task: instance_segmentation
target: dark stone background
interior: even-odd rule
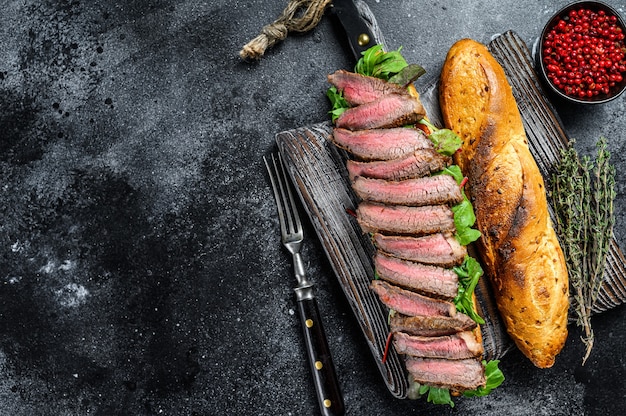
[[[0,415],[309,415],[317,412],[293,297],[289,260],[278,243],[277,220],[261,158],[272,149],[276,132],[326,120],[325,74],[354,64],[334,22],[328,16],[309,34],[291,36],[255,64],[240,61],[238,49],[280,14],[287,1],[99,0],[8,0],[1,2],[0,31]],[[539,371],[517,352],[511,352],[501,364],[507,382],[486,399],[458,401],[454,409],[392,398],[377,371],[363,337],[318,242],[312,237],[303,254],[315,282],[349,415],[435,414],[528,415],[620,415],[626,411],[625,310],[622,306],[594,318],[596,345],[586,366],[580,366],[583,349],[575,326],[554,368]],[[513,29],[531,46],[550,15],[567,2],[487,0],[464,4],[452,1],[369,0],[391,48],[402,47],[408,61],[422,64],[435,77],[451,44],[464,36],[487,43],[494,35]],[[598,108],[556,106],[566,128],[582,152],[593,152],[596,138],[606,136],[618,170],[616,235],[624,248],[624,150],[624,98]],[[608,1],[625,14],[623,1]]]

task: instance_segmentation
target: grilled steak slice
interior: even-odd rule
[[[463,331],[473,330],[478,324],[468,316],[462,313],[458,312],[453,317],[435,316],[409,316],[398,313],[392,314],[390,318],[390,327],[392,332],[403,332],[414,335],[421,336],[437,336],[448,335]]]
[[[346,164],[350,179],[353,179],[358,176],[390,180],[401,180],[426,176],[432,173],[440,171],[451,164],[451,158],[440,154],[433,148],[426,148],[424,149],[418,149],[406,156],[397,159],[365,162],[348,160]]]
[[[440,298],[453,299],[458,293],[458,276],[453,270],[435,266],[427,265],[388,256],[379,252],[374,257],[374,265],[377,275],[382,279],[388,282],[429,295],[433,295]]]
[[[422,207],[388,206],[377,204],[364,202],[359,204],[357,211],[357,219],[364,233],[372,232],[370,233],[378,232],[386,234],[421,235],[447,231],[451,232],[455,230],[455,226],[453,217],[453,213],[449,207],[445,205],[426,206]]]
[[[401,128],[381,129],[361,130],[353,131],[341,128],[335,128],[332,135],[331,139],[335,145],[349,152],[355,157],[361,160],[389,160],[403,157],[408,155],[419,149],[434,149],[434,145],[421,130],[410,128]]]
[[[409,335],[401,332],[394,333],[393,340],[395,348],[398,353],[413,356],[429,358],[442,358],[455,360],[482,356],[484,350],[482,345],[477,339],[474,333],[470,331],[465,331],[449,335],[432,337],[416,336]]]
[[[467,254],[467,250],[465,246],[461,245],[451,233],[440,233],[432,234],[420,237],[400,236],[386,236],[382,234],[376,233],[372,237],[373,242],[377,248],[393,256],[404,259],[427,264],[438,265],[444,267],[452,267],[461,264]]]
[[[352,184],[352,188],[361,200],[393,205],[420,206],[445,204],[454,205],[460,203],[463,199],[461,189],[454,178],[449,175],[437,175],[420,178],[408,179],[400,181],[391,181],[362,177],[355,178]]]
[[[417,358],[413,357],[406,360],[407,370],[417,383],[461,391],[477,389],[480,386],[485,386],[486,381],[483,364],[478,360],[473,358],[469,359],[454,360],[434,358]]]
[[[371,282],[370,287],[378,296],[381,301],[390,308],[403,314],[411,316],[454,316],[456,313],[455,305],[451,302],[435,299],[407,290],[398,287],[381,280],[375,280]]]
[[[336,120],[336,126],[353,130],[362,130],[379,128],[400,127],[405,125],[414,124],[423,118],[425,114],[425,110],[418,98],[405,94],[387,94],[372,102],[350,108],[343,112]]]
[[[328,81],[339,90],[343,92],[343,96],[350,105],[359,105],[371,102],[387,94],[408,94],[407,90],[397,84],[387,82],[381,79],[343,70],[339,70],[334,73],[327,76]]]

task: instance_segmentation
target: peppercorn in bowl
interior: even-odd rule
[[[626,25],[619,12],[604,3],[595,1],[579,1],[566,6],[554,15],[545,26],[538,43],[536,55],[538,71],[550,89],[557,95],[568,101],[584,104],[599,104],[615,99],[626,89]]]

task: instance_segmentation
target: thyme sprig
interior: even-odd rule
[[[614,218],[615,178],[615,168],[610,162],[610,154],[607,149],[606,139],[602,137],[597,141],[597,157],[594,165],[589,156],[579,157],[572,140],[567,148],[562,150],[561,159],[556,167],[556,172],[553,177],[553,188],[552,197],[556,214],[556,231],[559,236],[568,266],[570,286],[570,298],[577,317],[576,324],[585,331],[582,340],[587,349],[583,358],[583,366],[593,349],[594,336],[591,324],[591,314],[603,282],[606,259],[613,233]]]

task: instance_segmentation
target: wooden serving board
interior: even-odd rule
[[[387,309],[369,288],[374,272],[372,261],[374,249],[368,235],[363,234],[355,218],[346,212],[357,208],[358,201],[352,191],[345,166],[347,154],[337,149],[328,139],[333,130],[330,121],[282,132],[276,135],[276,141],[292,180],[365,337],[381,373],[392,395],[399,398],[406,398],[409,384],[403,360],[392,348],[384,365],[382,358],[389,329]],[[521,112],[532,152],[548,185],[553,168],[568,140],[560,121],[545,96],[533,68],[531,56],[525,43],[512,31],[499,36],[488,45],[492,53],[504,68]],[[513,345],[505,330],[495,304],[487,279],[482,279],[476,291],[481,313],[486,322],[482,327],[486,359],[500,359]],[[604,283],[594,312],[607,310],[626,301],[626,260],[614,239],[608,257]],[[437,94],[437,80],[433,81],[420,92],[422,102],[431,120],[436,124],[441,125]]]

